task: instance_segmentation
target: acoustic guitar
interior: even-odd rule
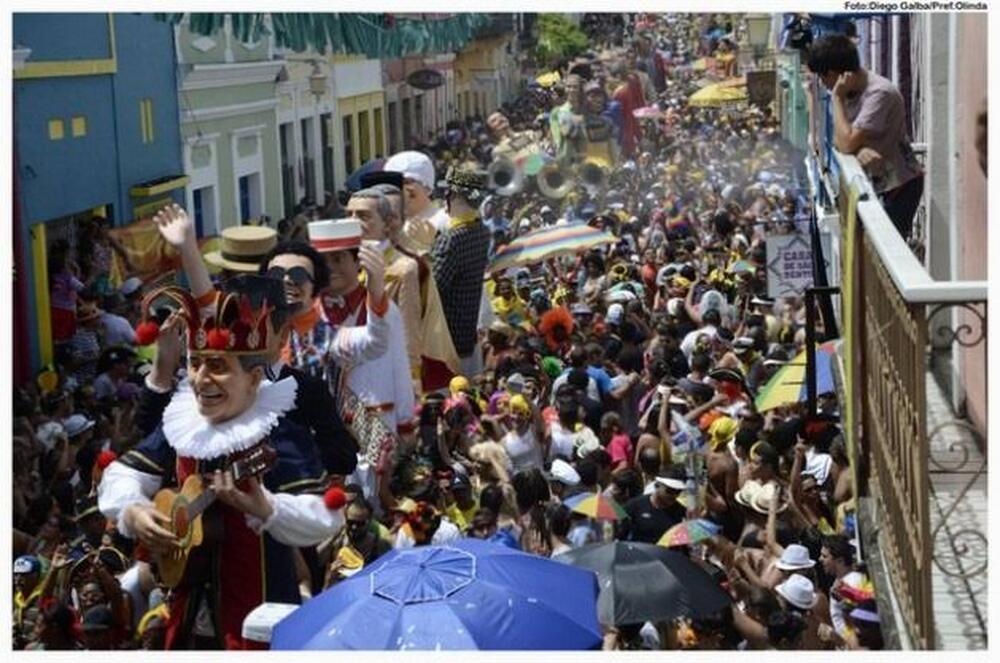
[[[153,504],[157,511],[169,517],[171,523],[166,527],[178,538],[178,546],[167,553],[153,555],[162,581],[168,588],[174,588],[180,583],[184,575],[189,557],[193,550],[202,544],[206,538],[201,516],[215,500],[216,496],[207,479],[200,474],[191,474],[179,489],[162,489],[154,497]],[[262,474],[274,464],[277,454],[271,446],[260,444],[234,456],[224,469],[231,473],[235,482]]]

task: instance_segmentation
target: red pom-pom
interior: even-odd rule
[[[222,351],[228,349],[228,345],[230,334],[228,329],[220,328],[212,328],[207,335],[207,345],[210,349]]]
[[[136,329],[136,341],[138,345],[146,346],[155,342],[158,337],[160,329],[159,324],[152,320],[146,320],[139,324]]]
[[[109,465],[117,459],[117,455],[115,452],[108,450],[104,450],[98,456],[96,462],[97,466],[102,470],[106,469]]]
[[[346,495],[343,489],[338,486],[334,486],[329,488],[324,495],[324,502],[328,509],[335,510],[342,508],[347,503]]]

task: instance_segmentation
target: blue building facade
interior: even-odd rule
[[[17,48],[31,49],[25,65],[14,73],[13,103],[18,189],[20,236],[18,277],[27,291],[28,311],[14,311],[15,316],[27,315],[33,367],[51,360],[46,263],[47,248],[57,239],[66,239],[74,246],[77,224],[98,213],[119,226],[148,215],[170,200],[181,201],[184,186],[173,32],[170,25],[155,20],[151,14],[120,14],[20,13],[13,16],[13,41]]]

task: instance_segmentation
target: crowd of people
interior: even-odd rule
[[[14,640],[16,649],[250,648],[239,629],[244,616],[262,601],[298,603],[348,579],[390,550],[476,537],[553,559],[580,546],[617,541],[657,544],[672,527],[699,518],[716,534],[675,550],[694,559],[733,599],[723,611],[652,623],[606,624],[605,649],[880,649],[880,618],[858,549],[853,486],[835,393],[821,394],[816,412],[794,402],[759,412],[755,398],[777,371],[806,349],[804,303],[767,297],[765,236],[802,231],[809,219],[801,166],[769,108],[697,108],[686,103],[707,74],[690,66],[698,58],[719,54],[720,76],[729,66],[726,24],[693,16],[639,15],[607,40],[604,22],[593,22],[595,51],[559,65],[557,75],[486,117],[455,124],[433,145],[396,154],[321,217],[270,228],[226,228],[218,252],[202,257],[188,213],[174,204],[155,216],[161,235],[178,253],[186,287],[147,287],[133,277],[109,287],[108,238],[97,231],[83,271],[65,249],[52,257],[53,306],[69,312],[54,321],[57,360],[14,394]],[[595,249],[495,271],[492,263],[518,237],[541,228],[589,223],[615,238]],[[501,156],[520,169],[535,155],[545,165],[504,196],[492,190],[489,170]],[[185,494],[204,516],[198,529],[164,515],[162,489],[189,490],[198,483],[212,491]],[[624,517],[600,521],[567,507],[579,494],[599,494],[622,506]],[[540,179],[560,174],[566,186],[546,186]],[[592,183],[579,176],[588,165],[599,175]]]

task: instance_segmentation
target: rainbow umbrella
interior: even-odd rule
[[[564,502],[572,511],[595,519],[606,520],[615,520],[624,519],[627,515],[623,508],[613,500],[600,493],[582,493],[569,498]]]
[[[696,544],[717,534],[721,531],[721,526],[704,519],[695,519],[681,522],[667,530],[656,544],[667,548],[672,547]]]
[[[579,223],[559,226],[551,226],[533,231],[519,237],[498,251],[489,267],[489,271],[499,271],[519,266],[534,264],[553,257],[585,251],[603,244],[614,244],[619,241],[616,235]]]
[[[760,412],[766,411],[792,403],[807,401],[806,368],[807,357],[804,350],[790,362],[779,369],[759,391],[755,401],[756,409]],[[817,394],[835,391],[832,364],[832,357],[835,351],[837,341],[828,341],[819,345],[815,350],[817,386]]]

